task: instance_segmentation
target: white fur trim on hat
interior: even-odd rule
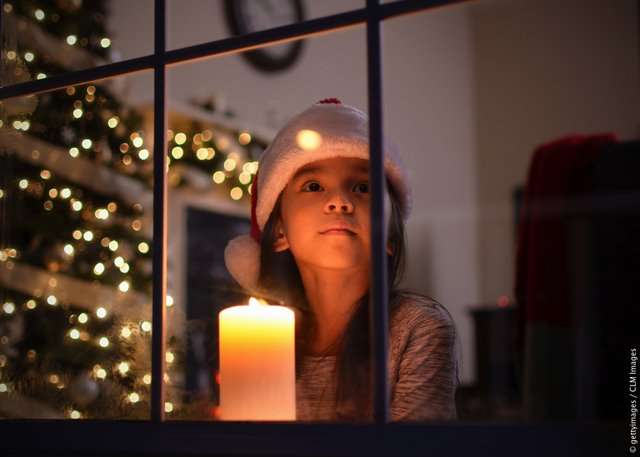
[[[224,251],[224,258],[227,268],[231,274],[241,286],[249,290],[253,290],[256,288],[259,276],[260,256],[260,246],[249,234],[241,235],[229,241]]]

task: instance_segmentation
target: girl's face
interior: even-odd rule
[[[363,159],[339,157],[312,162],[299,169],[282,192],[281,213],[277,225],[278,236],[274,246],[275,252],[290,249],[299,266],[301,262],[311,267],[335,269],[368,268],[370,260],[370,199],[368,177],[369,162]],[[385,217],[388,227],[390,216],[390,198],[385,192]]]

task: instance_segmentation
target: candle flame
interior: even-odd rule
[[[258,299],[254,297],[250,297],[249,302],[249,306],[264,306],[269,304],[265,301],[261,299]]]

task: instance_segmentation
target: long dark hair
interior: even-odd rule
[[[338,344],[336,363],[336,392],[335,419],[346,421],[369,421],[373,419],[370,383],[371,375],[369,296],[368,291],[361,299]],[[301,318],[296,323],[296,378],[300,376],[301,359],[308,351],[315,322],[315,318],[308,302],[298,267],[290,249],[280,252],[274,252],[273,247],[278,234],[276,222],[280,215],[282,192],[262,231],[261,244],[260,273],[258,287],[267,297],[289,306],[295,307]],[[401,298],[410,296],[426,298],[435,301],[427,296],[399,287],[406,268],[406,237],[404,223],[401,215],[398,195],[387,179],[387,186],[391,203],[391,217],[388,236],[392,253],[387,258],[388,269],[389,313],[401,302]]]

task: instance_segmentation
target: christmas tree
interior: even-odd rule
[[[114,81],[102,81],[0,102],[0,356],[0,417],[148,418],[152,372],[150,368],[153,147],[148,111],[125,104]],[[29,30],[17,36],[27,39],[3,40],[2,71],[5,85],[45,77],[75,69],[69,62],[109,62],[111,41],[105,27],[108,16],[107,1],[4,2],[3,30]],[[257,171],[256,158],[267,144],[245,129],[236,128],[232,122],[207,122],[207,115],[197,120],[184,116],[170,116],[168,154],[170,186],[205,186],[218,188],[227,199],[246,201],[250,196],[250,186]],[[184,350],[179,334],[168,338],[166,383],[171,386],[165,411],[179,417]],[[216,114],[217,119],[233,119],[231,111],[219,112],[213,100],[198,103],[199,112]],[[42,37],[62,45],[64,54],[35,52]],[[172,298],[167,296],[168,319],[175,308]],[[68,58],[78,51],[83,58]]]

